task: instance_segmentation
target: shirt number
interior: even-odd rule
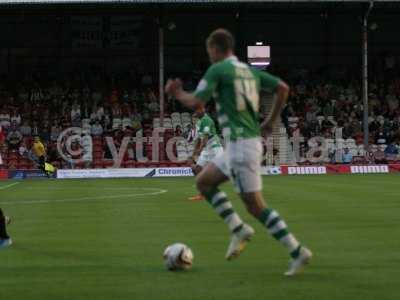
[[[242,111],[246,110],[246,102],[250,104],[254,112],[259,112],[259,94],[257,90],[256,81],[253,79],[235,79],[234,83],[236,98],[237,110]]]

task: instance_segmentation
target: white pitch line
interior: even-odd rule
[[[73,198],[65,199],[45,200],[41,200],[19,201],[8,201],[0,202],[0,204],[35,204],[50,203],[71,202],[81,202],[89,200],[113,199],[120,198],[125,198],[141,196],[146,196],[157,195],[162,194],[168,192],[168,190],[162,189],[157,189],[157,191],[144,193],[135,193],[129,194],[115,195],[103,196],[89,197]],[[152,189],[155,190],[156,188]]]
[[[75,190],[84,189],[84,190],[93,189],[104,191],[105,190],[115,190],[120,191],[125,190],[129,191],[130,190],[147,190],[151,191],[155,190],[159,191],[161,189],[157,188],[131,187],[102,187],[100,188],[96,186],[75,186],[73,187],[67,187]],[[46,190],[64,190],[67,188],[64,186],[49,186],[51,187],[46,187]],[[43,187],[37,186],[27,186],[29,187],[24,187],[24,189],[39,190],[43,190]]]
[[[1,186],[0,185],[0,190],[3,190],[19,184],[21,182],[15,182],[7,185]]]

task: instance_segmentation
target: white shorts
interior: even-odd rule
[[[196,163],[196,165],[203,167],[209,162],[216,158],[218,156],[223,154],[224,152],[223,148],[221,147],[214,147],[216,148],[207,149],[202,151]]]
[[[259,138],[251,138],[228,143],[226,149],[223,154],[216,157],[212,162],[216,165],[218,169],[231,179],[238,193],[246,193],[260,191],[262,190],[261,167],[263,149],[261,139]]]

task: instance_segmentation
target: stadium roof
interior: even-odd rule
[[[19,14],[23,11],[24,14],[43,14],[72,15],[70,14],[88,15],[100,13],[109,14],[142,14],[154,16],[167,13],[167,9],[169,14],[185,14],[194,12],[215,15],[243,11],[247,13],[272,14],[318,13],[322,9],[328,9],[337,13],[352,14],[364,11],[369,0],[134,0],[133,0],[0,0],[0,14],[5,15]],[[375,5],[374,14],[378,11],[383,14],[400,14],[400,1],[374,0]]]
[[[4,4],[9,5],[26,4],[24,5],[33,4],[118,4],[141,3],[145,4],[156,3],[163,3],[167,4],[178,3],[182,4],[183,3],[305,3],[332,2],[347,3],[345,2],[354,3],[369,2],[372,0],[246,0],[190,0],[0,0],[0,5]],[[392,0],[375,0],[372,2],[397,2]]]

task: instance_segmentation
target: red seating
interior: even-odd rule
[[[102,159],[103,155],[103,152],[101,151],[95,151],[94,150],[93,155],[94,160]]]
[[[93,152],[101,152],[103,149],[102,145],[93,145]]]
[[[52,165],[57,168],[60,168],[61,164],[58,162],[52,162]]]
[[[96,162],[94,162],[93,165],[94,168],[103,168],[103,163],[100,161]]]
[[[93,139],[93,146],[102,146],[103,142],[101,138],[97,138]]]
[[[106,160],[108,161],[103,161],[103,168],[109,168],[113,166],[114,164],[114,162],[112,161]]]
[[[128,161],[123,163],[122,162],[122,167],[127,168],[136,168],[137,163],[134,161]]]

